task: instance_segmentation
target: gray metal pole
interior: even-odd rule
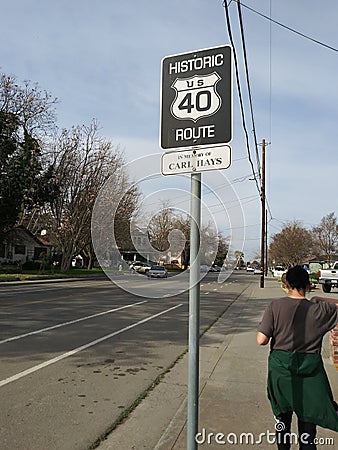
[[[190,243],[190,268],[189,291],[189,351],[188,374],[188,405],[187,428],[187,450],[197,450],[197,444],[195,437],[198,432],[198,409],[199,387],[199,325],[200,303],[200,258],[199,256],[200,242],[201,204],[201,173],[193,173],[191,176],[191,197],[190,212],[191,216]]]
[[[261,197],[261,252],[261,263],[260,284],[260,288],[264,288],[264,283],[265,261],[265,228],[266,210],[265,187],[265,139],[262,139],[262,174]]]

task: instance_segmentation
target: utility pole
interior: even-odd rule
[[[261,263],[260,284],[260,288],[264,288],[265,263],[265,246],[266,224],[266,209],[265,186],[265,138],[262,141],[262,160],[261,193],[261,251]]]
[[[268,221],[267,217],[268,213],[266,208],[265,221],[265,276],[269,275],[268,274]]]

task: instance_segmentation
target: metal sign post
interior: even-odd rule
[[[197,450],[196,435],[198,431],[199,367],[200,279],[200,237],[201,215],[201,171],[227,169],[231,163],[231,148],[226,145],[232,138],[232,48],[228,45],[165,57],[162,61],[160,146],[164,149],[176,149],[164,154],[161,161],[161,169],[163,176],[182,173],[191,173],[190,236],[189,318],[188,403],[187,432],[187,450]]]
[[[197,449],[196,435],[198,431],[198,409],[199,387],[199,340],[200,306],[200,235],[201,213],[201,173],[195,173],[191,175],[191,198],[190,211],[191,217],[190,221],[191,225],[190,234],[190,268],[189,291],[189,347],[188,370],[188,403],[187,426],[187,449],[192,450]]]

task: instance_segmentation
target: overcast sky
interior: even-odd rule
[[[161,59],[165,56],[229,44],[222,0],[173,0],[169,2],[151,0],[135,1],[100,0],[94,3],[88,0],[12,0],[1,5],[2,38],[0,65],[2,71],[16,76],[19,81],[30,80],[60,99],[57,107],[58,125],[62,127],[89,123],[93,117],[99,121],[102,134],[123,148],[129,164],[138,157],[163,153],[159,146],[160,82]],[[298,218],[306,227],[317,225],[323,216],[336,211],[338,118],[338,53],[295,34],[242,7],[257,140],[267,140],[267,193],[270,210],[269,219],[269,235],[280,231],[284,223]],[[215,203],[223,202],[227,209],[234,200],[234,193],[229,194],[228,189],[231,185],[243,206],[244,225],[236,218],[231,227],[244,227],[245,234],[244,251],[246,260],[251,259],[260,247],[260,201],[249,163],[240,113],[236,80],[234,75],[232,165],[220,175],[204,172],[202,177],[206,184],[205,198],[210,185],[218,199],[210,209],[221,230],[229,234],[229,212]],[[338,5],[336,1],[319,2],[314,0],[244,0],[243,3],[289,27],[338,49],[337,19]],[[241,78],[241,85],[253,159],[254,151],[238,23],[237,5],[234,0],[229,7]],[[160,191],[158,199],[178,188],[188,197],[190,181],[178,176],[163,177],[158,174],[151,188]],[[227,189],[222,190],[222,183],[214,180],[220,176],[226,179]],[[137,175],[142,178],[142,164]],[[158,155],[158,173],[160,169],[160,155]]]

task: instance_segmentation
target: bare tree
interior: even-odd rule
[[[137,186],[128,184],[128,178],[124,172],[123,166],[117,164],[114,173],[109,175],[104,184],[104,188],[100,190],[99,202],[96,195],[94,204],[98,203],[95,213],[95,218],[91,213],[91,221],[86,224],[88,228],[85,235],[86,239],[83,243],[80,253],[83,259],[85,267],[91,269],[95,257],[102,261],[103,258],[110,260],[105,266],[111,266],[116,258],[111,257],[112,246],[117,254],[121,255],[124,251],[133,251],[133,244],[130,231],[130,226],[133,216],[137,214],[140,195]],[[92,230],[95,229],[95,247],[94,249]],[[118,265],[117,260],[114,264]]]
[[[229,238],[225,237],[222,233],[223,232],[219,232],[218,235],[218,248],[215,260],[215,264],[222,266],[228,254],[229,248]]]
[[[131,228],[131,221],[138,216],[140,195],[138,187],[131,183],[125,184],[128,180],[127,173],[124,183],[120,184],[120,189],[124,187],[124,191],[116,208],[114,219],[114,233],[117,246],[121,252],[134,250],[134,246],[132,241]],[[119,182],[124,181],[120,179]]]
[[[153,215],[149,222],[148,229],[149,241],[154,248],[165,254],[169,249],[179,251],[183,268],[187,268],[190,263],[190,218],[189,214],[175,213],[174,208],[170,207],[168,202],[163,202],[161,210],[157,214]],[[201,225],[200,234],[200,252],[202,264],[210,264],[214,263],[216,259],[223,262],[228,250],[228,245],[225,238],[218,232],[211,223]]]
[[[325,256],[323,257],[330,263],[334,262],[332,260],[338,249],[338,226],[337,219],[333,211],[327,215],[322,218],[320,223],[317,227],[313,227],[312,231],[316,247],[321,256]]]
[[[181,234],[184,239],[184,243],[181,254],[181,260],[183,268],[185,269],[189,266],[190,262],[190,218],[188,214],[184,215],[181,214],[174,217],[173,223],[173,227],[175,230],[179,230]]]
[[[132,234],[133,220],[137,221],[139,209],[139,202],[140,196],[138,188],[130,179],[123,166],[117,166],[115,172],[108,178],[95,201],[91,222],[91,234],[96,256],[102,266],[109,268],[119,266],[123,261],[122,254],[126,251],[135,251]]]
[[[160,252],[164,252],[169,249],[170,244],[168,238],[169,234],[174,228],[174,214],[173,209],[169,206],[169,202],[164,201],[161,205],[160,211],[153,215],[150,219],[147,228],[148,235],[149,241],[154,248]]]
[[[11,114],[17,119],[17,124],[22,131],[21,138],[25,132],[36,138],[40,138],[42,136],[46,136],[55,126],[56,120],[55,109],[54,107],[58,100],[46,91],[42,90],[38,83],[33,83],[30,81],[25,80],[22,85],[18,84],[16,77],[2,73],[0,75],[0,110],[2,113]]]
[[[237,268],[241,268],[244,264],[244,259],[243,261],[244,255],[245,254],[241,251],[238,250],[234,252],[234,255],[236,259],[236,266]]]
[[[275,264],[281,264],[290,267],[303,262],[305,258],[311,254],[313,247],[312,233],[306,229],[297,221],[293,221],[283,227],[282,231],[273,236],[269,247],[270,260],[275,261]]]
[[[97,195],[108,178],[114,175],[117,179],[122,171],[123,159],[121,154],[110,142],[98,136],[98,123],[94,121],[88,126],[78,126],[61,132],[56,144],[55,176],[59,190],[59,195],[52,205],[51,212],[54,219],[54,231],[58,246],[62,254],[62,261],[61,268],[63,272],[67,271],[70,267],[73,256],[82,252],[90,261],[94,253],[91,243],[91,217],[93,208]]]

